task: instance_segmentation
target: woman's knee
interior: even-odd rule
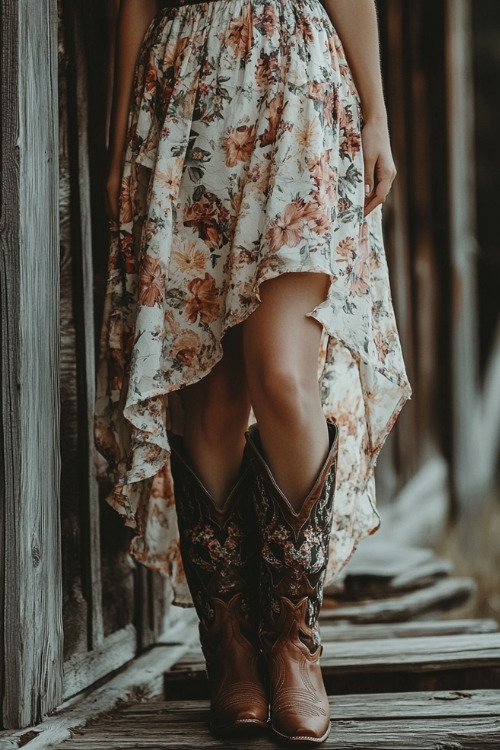
[[[224,433],[233,427],[248,419],[249,407],[249,399],[243,372],[241,380],[232,380],[228,378],[220,378],[206,389],[201,406],[201,421],[203,429],[207,431],[220,430]]]
[[[211,441],[228,439],[243,429],[248,420],[250,405],[243,371],[238,378],[233,378],[222,368],[214,370],[205,378],[185,391],[183,401],[188,424],[188,428],[200,430],[206,439]]]
[[[241,431],[248,421],[250,406],[242,350],[240,329],[236,328],[229,331],[223,339],[224,356],[204,378],[183,391],[183,403],[188,429],[200,430],[207,440],[216,440],[225,439]]]
[[[306,418],[319,399],[319,387],[317,379],[311,376],[310,372],[304,373],[300,367],[286,367],[282,362],[270,362],[255,368],[253,376],[249,381],[252,403],[258,420],[260,412],[264,412],[283,422],[295,425],[300,424]]]

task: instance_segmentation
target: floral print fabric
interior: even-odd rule
[[[340,42],[319,0],[219,0],[160,10],[146,32],[136,68],[121,191],[119,224],[111,232],[109,271],[98,374],[95,428],[99,471],[115,483],[108,500],[136,531],[131,552],[140,562],[171,575],[177,604],[190,603],[180,556],[167,430],[182,432],[182,412],[178,390],[204,377],[222,356],[221,340],[226,330],[244,320],[259,305],[259,284],[284,272],[323,272],[331,278],[328,298],[310,313],[324,326],[318,373],[325,415],[335,418],[340,429],[338,475],[327,579],[338,574],[360,540],[378,527],[373,480],[374,461],[409,393],[393,312],[378,209],[363,219],[364,194],[360,104]]]

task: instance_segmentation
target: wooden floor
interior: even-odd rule
[[[330,737],[323,747],[347,750],[500,750],[500,635],[497,622],[489,620],[438,621],[430,621],[371,625],[325,624],[322,629],[324,646],[322,665],[331,705],[332,729]],[[196,645],[165,674],[165,701],[125,704],[93,725],[74,732],[73,738],[59,746],[65,750],[177,750],[184,748],[276,748],[277,744],[267,732],[257,738],[216,740],[210,733],[207,724],[208,715],[207,686],[201,650]],[[426,689],[413,687],[420,684]]]
[[[433,692],[392,694],[339,696],[331,698],[332,732],[322,748],[340,750],[495,750],[500,747],[500,690],[467,692]],[[184,748],[210,748],[275,750],[277,744],[265,733],[258,739],[216,740],[207,729],[208,705],[206,701],[180,701],[137,704],[124,707],[119,713],[102,721],[95,727],[86,729],[59,747],[65,750],[177,750]]]
[[[331,704],[332,731],[324,749],[353,750],[500,750],[500,635],[498,623],[492,620],[442,620],[442,612],[465,600],[475,588],[473,580],[451,578],[449,564],[422,550],[392,550],[392,556],[368,544],[345,582],[344,590],[329,591],[320,617],[323,643],[322,669]],[[179,750],[183,748],[277,748],[275,740],[267,732],[256,738],[219,740],[208,732],[208,688],[202,654],[196,638],[190,638],[192,644],[164,675],[163,700],[127,702],[83,728],[72,731],[72,738],[57,746],[65,750]]]
[[[370,637],[363,632],[366,626],[337,627],[333,625],[322,628],[323,640],[322,670],[328,695],[357,693],[404,692],[411,690],[462,690],[500,688],[500,632],[495,632],[499,626],[493,621],[457,621],[450,625],[445,621],[405,624],[393,624],[389,629],[386,625],[371,626]],[[201,648],[196,644],[165,676],[165,698],[170,699],[208,698],[208,686]]]

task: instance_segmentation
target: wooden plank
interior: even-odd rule
[[[21,464],[20,453],[21,440],[18,419],[20,407],[18,384],[20,365],[19,326],[20,302],[20,287],[14,280],[19,278],[20,256],[18,252],[20,227],[19,196],[20,186],[18,138],[19,125],[18,90],[17,86],[19,46],[18,29],[19,25],[18,6],[4,0],[0,0],[0,69],[12,71],[10,76],[0,75],[0,165],[0,329],[0,458],[2,469],[0,473],[0,504],[2,531],[0,535],[0,565],[4,571],[7,552],[11,553],[12,543],[5,545],[8,524],[7,512],[12,513],[13,499],[19,499],[17,487]],[[6,656],[4,649],[6,601],[5,594],[5,577],[2,573],[0,577],[0,707],[3,703],[5,696],[4,676]],[[0,708],[0,722],[2,727],[2,709]],[[12,527],[14,520],[13,516],[10,521]],[[15,617],[16,625],[20,618]]]
[[[429,725],[428,720],[373,722],[343,722],[333,723],[331,736],[320,746],[326,750],[439,750],[495,750],[500,737],[500,720],[491,717],[475,719],[472,723],[468,719],[436,720]],[[244,748],[259,748],[263,750],[276,750],[276,741],[267,737],[251,740],[251,745],[234,739],[219,740],[213,737],[208,730],[205,721],[169,726],[169,734],[166,738],[164,725],[147,729],[138,737],[136,728],[132,727],[89,741],[87,737],[75,739],[64,743],[61,747],[65,750],[176,750],[195,747],[212,748],[223,748],[227,750],[240,750]]]
[[[112,634],[103,640],[100,646],[95,646],[93,650],[77,653],[64,663],[63,678],[63,699],[65,700],[76,694],[122,666],[133,659],[137,650],[137,638],[136,629],[132,624],[125,628]]]
[[[140,564],[137,569],[137,574],[135,579],[136,587],[136,599],[138,611],[137,617],[139,636],[139,646],[142,650],[156,643],[163,630],[166,613],[167,579],[157,571],[149,570]]]
[[[378,533],[363,541],[352,558],[345,567],[346,577],[369,576],[374,576],[391,579],[404,575],[423,565],[433,562],[447,562],[438,557],[431,549],[425,547],[411,546],[402,543],[398,540],[391,540],[385,539],[381,542],[381,537]],[[420,482],[418,495],[424,492],[426,482]]]
[[[483,437],[482,444],[482,450],[477,459],[481,462],[481,473],[487,485],[491,485],[491,480],[495,475],[500,447],[500,389],[498,385],[500,381],[500,322],[499,320],[494,337],[490,354],[485,369],[484,383],[481,401],[481,428]]]
[[[390,693],[370,695],[362,694],[330,696],[330,711],[332,720],[358,720],[371,719],[376,721],[391,718],[445,718],[460,717],[466,714],[468,718],[483,716],[500,717],[500,690],[491,689],[474,691],[446,691],[410,692],[394,694]],[[177,702],[157,701],[148,701],[143,703],[130,703],[118,708],[115,715],[116,719],[127,721],[149,721],[149,719],[160,718],[166,722],[180,721],[183,714],[186,721],[189,721],[190,714],[207,711],[209,705],[208,701],[181,701]],[[111,724],[105,716],[103,723]]]
[[[435,636],[422,638],[414,637],[394,639],[365,640],[332,642],[323,639],[323,651],[321,662],[323,672],[340,674],[359,672],[436,671],[442,669],[449,669],[482,666],[500,666],[500,632],[484,634]],[[181,661],[174,665],[167,677],[196,672],[205,676],[205,667],[201,647],[197,644],[186,652]]]
[[[361,598],[377,598],[428,586],[434,583],[436,579],[448,576],[452,570],[452,565],[449,561],[439,557],[430,548],[416,547],[392,540],[389,533],[385,531],[364,540],[345,569],[344,592],[336,598],[351,600]],[[325,586],[325,596],[329,596],[331,587]],[[332,593],[335,597],[335,583]]]
[[[104,636],[102,609],[101,558],[100,541],[99,496],[94,465],[93,413],[95,398],[95,352],[93,306],[92,250],[88,133],[88,101],[86,67],[79,8],[79,3],[62,1],[65,47],[67,58],[66,74],[68,91],[67,108],[71,190],[71,258],[74,269],[71,288],[76,339],[77,377],[74,385],[78,395],[78,449],[80,496],[83,507],[81,512],[83,539],[82,555],[84,559],[86,578],[86,594],[90,608],[89,648],[101,646]]]
[[[57,4],[55,0],[9,2],[2,0],[0,7],[2,22],[2,70],[9,70],[9,76],[2,76],[2,153],[2,217],[1,221],[2,307],[1,335],[2,339],[2,390],[1,401],[5,476],[1,478],[5,533],[3,569],[9,571],[4,587],[4,680],[8,687],[3,696],[3,726],[24,726],[44,715],[61,701],[62,624],[61,619],[59,500],[59,403],[58,380],[59,334],[59,274],[57,84]]]
[[[500,632],[485,634],[442,635],[431,637],[384,638],[353,641],[337,640],[333,642],[323,638],[322,670],[328,692],[332,694],[365,693],[430,689],[474,689],[495,687],[500,681]],[[207,698],[208,690],[203,656],[199,644],[194,644],[165,676],[165,696],[169,699]]]
[[[52,715],[39,725],[15,732],[0,732],[0,750],[11,750],[26,746],[30,750],[49,750],[70,737],[73,731],[95,719],[100,715],[109,713],[116,705],[125,701],[151,699],[163,694],[163,674],[174,663],[181,658],[184,651],[191,645],[187,639],[184,644],[167,647],[154,648],[136,659],[123,671],[89,693],[82,694],[60,706]],[[27,745],[27,736],[31,739]]]
[[[369,696],[346,696],[343,701],[336,698],[331,701],[332,719],[332,732],[322,747],[346,750],[434,750],[448,748],[458,750],[478,750],[493,749],[500,738],[499,691],[479,693],[461,697],[440,694],[399,696],[395,701],[392,695],[377,696],[373,704]],[[208,704],[201,702],[185,703],[160,703],[155,705],[152,713],[148,704],[129,707],[81,732],[61,745],[62,750],[126,750],[133,749],[178,750],[192,747],[236,749],[251,748],[270,750],[276,747],[276,742],[267,733],[247,741],[228,738],[222,740],[212,737],[207,726]]]
[[[390,598],[378,600],[368,600],[352,603],[345,603],[326,598],[320,616],[321,621],[346,620],[356,623],[394,622],[408,620],[428,612],[445,611],[467,601],[476,589],[474,581],[468,578],[451,578],[437,581],[434,585],[421,589]]]
[[[159,750],[193,746],[197,741],[200,747],[232,747],[231,740],[215,741],[207,731],[208,701],[178,701],[172,702],[136,699],[119,705],[112,715],[103,700],[106,696],[115,700],[117,694],[128,695],[110,683],[111,692],[104,686],[97,700],[93,702],[88,699],[81,705],[62,711],[39,727],[15,734],[0,733],[0,747],[4,750],[13,750],[22,746],[23,738],[34,737],[27,746],[29,750],[42,750],[57,746],[67,750],[74,748],[113,750],[130,748],[153,747]],[[457,724],[467,727],[479,727],[479,735],[485,743],[500,718],[500,690],[462,692],[458,691],[369,695],[351,695],[330,697],[331,715],[334,723],[331,737],[325,747],[357,747],[370,748],[374,747],[368,739],[369,726],[380,741],[380,727],[388,740],[401,743],[385,746],[407,750],[410,732],[420,731],[420,741],[428,741],[437,735],[454,741]],[[275,748],[265,737],[252,740],[251,747]],[[141,668],[149,671],[154,662],[142,658]],[[351,744],[358,741],[359,731],[366,745]],[[241,748],[246,746],[244,739],[233,746]],[[92,723],[83,729],[83,720]],[[436,750],[436,745],[421,745]],[[175,743],[191,741],[192,745]],[[488,745],[475,745],[484,750]],[[135,682],[128,680],[128,689]],[[427,721],[427,735],[423,730]],[[490,717],[494,722],[483,722]],[[140,673],[135,668],[136,678]]]
[[[450,267],[453,283],[451,289],[452,318],[451,323],[452,360],[450,369],[453,401],[453,487],[460,505],[471,509],[483,500],[484,494],[493,478],[481,476],[483,444],[479,390],[479,344],[477,310],[476,252],[474,202],[470,197],[475,195],[473,102],[474,94],[471,58],[472,50],[470,0],[445,0],[447,30],[446,37],[446,81],[450,203]]]
[[[62,574],[64,649],[63,659],[67,660],[76,652],[87,649],[89,638],[89,604],[84,587],[85,572],[82,568],[82,500],[81,481],[78,456],[78,395],[77,390],[78,372],[76,352],[76,332],[74,323],[72,237],[72,196],[70,176],[70,154],[68,134],[68,108],[67,55],[65,45],[65,37],[61,11],[59,6],[59,166],[60,280],[60,367],[59,372],[61,415],[60,439],[61,467],[60,495]]]
[[[90,584],[92,607],[91,648],[98,648],[104,641],[102,603],[99,490],[95,474],[94,453],[94,415],[95,393],[95,350],[93,304],[92,217],[90,196],[91,190],[89,168],[88,119],[88,99],[86,65],[81,19],[78,11],[80,4],[65,2],[65,8],[72,11],[72,49],[74,54],[75,76],[75,124],[78,129],[77,153],[80,243],[78,259],[81,271],[80,309],[78,318],[81,348],[79,353],[81,377],[81,418],[84,424],[81,449],[81,457],[84,463],[85,486],[88,503],[88,520]]]
[[[487,634],[443,636],[421,638],[389,639],[337,643],[325,642],[322,658],[323,669],[339,672],[369,671],[376,669],[381,672],[388,671],[433,671],[445,668],[449,669],[480,666],[500,666],[500,633]]]
[[[341,623],[335,624],[323,624],[321,628],[322,637],[324,641],[347,641],[417,637],[440,636],[489,633],[498,632],[500,624],[494,619],[473,619],[467,620],[419,621],[402,623],[354,625]]]

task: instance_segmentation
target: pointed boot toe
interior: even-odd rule
[[[296,605],[283,597],[282,602],[281,635],[269,651],[269,668],[271,691],[271,712],[272,730],[279,737],[295,744],[315,744],[323,742],[330,732],[330,708],[322,677],[319,661],[322,648],[318,646],[313,653],[300,638],[311,634],[304,627],[304,616],[308,600],[304,599]]]
[[[241,614],[241,595],[237,594],[227,603],[217,598],[212,599],[216,617],[209,629],[200,628],[201,641],[206,661],[208,678],[211,686],[211,710],[210,727],[213,733],[219,735],[251,733],[268,726],[269,704],[268,697],[261,678],[261,666],[259,662],[259,653],[246,632],[247,628]]]
[[[312,488],[299,509],[295,510],[278,486],[264,455],[257,426],[253,425],[246,434],[255,474],[254,497],[262,554],[260,586],[261,620],[259,634],[268,666],[270,699],[271,726],[276,736],[292,744],[318,744],[326,739],[330,731],[330,710],[319,663],[321,645],[318,618],[323,596],[323,587],[328,559],[333,513],[338,445],[338,430],[334,422],[328,421],[330,444],[329,452]]]
[[[256,554],[254,538],[250,531],[255,522],[251,514],[250,489],[250,471],[244,460],[240,477],[222,507],[216,506],[212,498],[187,462],[180,438],[170,435],[172,449],[171,464],[175,487],[175,496],[182,557],[187,580],[200,621],[199,628],[201,645],[205,658],[211,698],[210,727],[213,733],[222,735],[248,733],[268,726],[269,703],[261,674],[261,656],[256,629]]]
[[[211,704],[210,728],[213,734],[219,736],[252,734],[257,733],[267,728],[269,723],[268,716],[269,710],[267,700],[263,694],[256,691],[254,683],[242,683],[237,685],[233,684],[231,694],[222,696],[213,696]]]

